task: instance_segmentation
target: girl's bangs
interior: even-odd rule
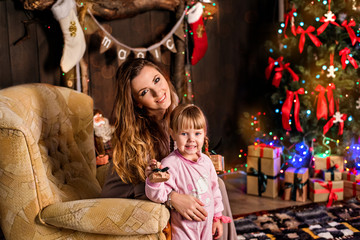
[[[206,129],[206,122],[202,115],[200,114],[192,114],[188,112],[186,112],[188,113],[181,116],[180,115],[179,122],[179,130],[182,129]]]

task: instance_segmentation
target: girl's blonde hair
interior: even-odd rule
[[[128,59],[119,67],[116,78],[116,88],[117,92],[114,105],[113,112],[116,119],[114,137],[115,142],[113,158],[114,169],[124,183],[130,183],[135,184],[146,180],[145,169],[149,158],[154,158],[159,160],[167,156],[170,152],[170,138],[168,129],[169,113],[174,109],[177,104],[177,97],[174,88],[169,79],[167,74],[156,64],[146,59]],[[131,86],[131,81],[138,76],[141,71],[146,65],[154,68],[164,76],[169,86],[171,94],[171,104],[166,112],[163,120],[158,120],[148,115],[146,109],[139,108],[132,95]]]
[[[205,116],[201,109],[197,106],[193,104],[181,104],[174,109],[170,115],[170,127],[176,134],[183,129],[204,129],[205,134],[204,143],[204,153],[209,156],[208,148],[209,142],[207,135],[207,121]]]

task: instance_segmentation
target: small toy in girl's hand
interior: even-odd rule
[[[161,170],[161,166],[160,162],[157,162],[155,166],[155,164],[151,166],[152,168],[152,172],[149,176],[149,181],[153,183],[158,182],[163,182],[167,181],[170,177],[169,173],[167,172],[169,168],[167,167],[166,167],[162,169]]]

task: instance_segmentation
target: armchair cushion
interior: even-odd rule
[[[66,202],[61,202],[50,205],[43,209],[39,214],[40,220],[50,225],[62,228],[71,229],[83,232],[100,234],[123,235],[131,235],[154,234],[161,232],[165,227],[169,218],[169,212],[164,205],[154,203],[146,200],[126,199],[95,199],[81,200]]]

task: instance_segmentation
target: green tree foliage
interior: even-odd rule
[[[267,126],[264,127],[265,132],[272,132],[273,136],[284,137],[283,143],[290,145],[304,141],[309,146],[313,145],[313,154],[322,154],[331,147],[331,154],[345,155],[346,147],[357,141],[360,135],[360,110],[355,107],[360,104],[355,103],[360,98],[359,83],[360,79],[359,71],[348,61],[344,70],[342,66],[340,51],[347,47],[350,51],[350,56],[360,65],[359,45],[360,41],[359,35],[360,13],[358,6],[360,2],[352,0],[313,1],[307,0],[294,0],[289,2],[289,9],[285,12],[289,12],[295,7],[296,12],[288,18],[286,30],[284,22],[279,25],[276,35],[273,39],[266,41],[266,47],[269,57],[275,60],[283,56],[283,64],[289,63],[289,68],[298,75],[299,80],[295,81],[289,71],[283,69],[279,87],[272,87],[271,95],[268,96],[271,107],[271,113],[267,116],[273,121],[267,121]],[[323,127],[333,118],[328,112],[327,119],[317,119],[317,104],[319,92],[315,90],[319,84],[325,88],[330,84],[336,85],[333,91],[334,99],[340,113],[347,115],[342,135],[338,135],[340,123],[335,123],[324,136]],[[294,108],[293,104],[290,117],[291,125],[291,130],[287,131],[282,127],[282,107],[286,99],[286,90],[295,91],[302,87],[306,93],[299,95],[300,107],[300,121],[303,132],[299,132],[295,127]],[[311,34],[320,41],[321,45],[317,47],[308,34],[305,34],[305,41],[302,53],[300,53],[299,47],[301,36],[299,28],[306,30],[311,26],[316,29]],[[319,36],[316,31],[325,23],[320,21],[322,17],[329,13],[329,9],[335,16],[337,25],[330,23]],[[353,44],[347,29],[341,25],[346,20],[348,24],[351,20],[355,21],[355,26],[349,27],[354,31],[357,43]],[[333,54],[333,65],[336,70],[334,78],[328,76],[331,56]],[[274,78],[279,65],[275,65],[268,80],[270,85]],[[291,16],[294,16],[292,25],[298,30],[296,36],[291,32]],[[326,91],[325,97],[328,107],[329,103]],[[324,139],[330,140],[327,145]],[[335,103],[335,113],[337,108]]]

